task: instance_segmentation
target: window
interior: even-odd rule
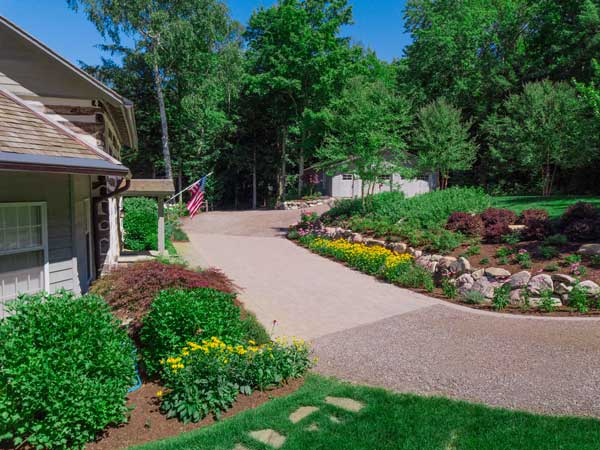
[[[50,290],[49,277],[49,266],[47,236],[47,208],[45,202],[35,203],[0,203],[0,317],[3,317],[4,311],[3,305],[4,301],[15,298],[22,293],[31,293]]]
[[[347,181],[352,181],[353,179],[353,175],[351,174],[342,174],[342,180]]]
[[[0,255],[4,255],[44,250],[43,227],[43,204],[16,204],[0,204]]]
[[[387,174],[388,175],[381,175],[378,177],[380,181],[390,181],[391,179],[391,175]]]

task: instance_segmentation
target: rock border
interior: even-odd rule
[[[402,242],[389,242],[381,239],[367,238],[361,234],[339,227],[324,227],[322,235],[332,239],[344,239],[353,243],[360,243],[369,246],[380,246],[401,253],[408,253],[415,259],[415,263],[430,272],[433,276],[435,284],[439,286],[444,278],[448,279],[457,289],[459,296],[463,298],[474,292],[482,299],[482,304],[491,304],[497,290],[506,286],[509,292],[510,305],[522,305],[526,302],[531,306],[539,306],[542,300],[541,295],[548,291],[552,292],[551,302],[553,307],[569,306],[569,295],[576,285],[585,290],[589,298],[600,298],[600,285],[590,280],[579,281],[574,277],[563,274],[551,274],[542,273],[534,275],[530,271],[523,270],[513,273],[503,268],[494,267],[484,268],[474,268],[465,257],[455,257],[436,254],[427,254]]]

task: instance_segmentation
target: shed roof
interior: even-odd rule
[[[173,181],[170,179],[130,179],[130,187],[121,195],[126,196],[141,196],[154,197],[171,195],[175,193],[175,189]]]
[[[28,106],[14,95],[0,89],[0,169],[21,170],[55,171],[55,172],[123,175],[128,173],[128,169],[113,158],[81,140],[65,128],[51,121]]]

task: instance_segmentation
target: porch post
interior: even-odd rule
[[[158,198],[158,250],[160,255],[164,257],[165,251],[165,230],[164,207],[164,197],[160,196]]]

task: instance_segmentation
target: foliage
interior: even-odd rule
[[[370,247],[364,244],[350,243],[344,239],[332,240],[307,236],[299,241],[311,250],[322,255],[331,257],[344,262],[350,266],[368,274],[380,276],[390,282],[398,284],[404,287],[419,288],[432,291],[434,286],[432,275],[424,269],[416,265],[410,255],[405,253],[401,254],[379,246]]]
[[[552,227],[547,210],[537,209],[529,209],[521,212],[518,220],[520,224],[525,225],[525,228],[522,233],[523,238],[527,240],[542,240],[551,233]]]
[[[158,246],[158,212],[156,200],[142,197],[137,198],[126,198],[123,203],[124,217],[123,216],[124,242],[126,248],[134,251],[153,250],[157,250]]]
[[[456,286],[448,277],[444,277],[442,280],[441,285],[442,291],[445,296],[450,299],[455,299],[458,295],[458,290]]]
[[[405,164],[407,159],[405,138],[411,122],[410,106],[407,100],[397,95],[382,81],[371,81],[365,77],[350,79],[339,97],[333,100],[330,106],[325,112],[328,131],[323,144],[317,155],[326,163],[334,165],[335,171],[354,174],[361,180],[364,195],[372,192],[378,179],[382,174],[397,173],[406,173]]]
[[[511,209],[518,214],[527,209],[542,209],[547,211],[551,220],[559,219],[570,206],[579,202],[591,203],[597,207],[600,206],[600,198],[595,197],[557,196],[549,196],[545,197],[537,196],[494,196],[492,202],[494,207]]]
[[[548,237],[544,240],[544,245],[558,247],[566,245],[568,242],[568,237],[562,234],[555,234]]]
[[[320,231],[323,227],[319,215],[315,212],[310,212],[302,212],[300,222],[292,228],[290,229],[290,233],[287,234],[290,239],[296,239],[302,236]]]
[[[355,231],[359,231],[380,227],[385,235],[392,234],[409,240],[412,246],[424,246],[428,244],[433,251],[447,251],[461,244],[462,240],[460,235],[443,230],[450,215],[455,212],[478,213],[490,206],[491,198],[478,189],[453,187],[442,191],[436,191],[407,198],[398,193],[383,193],[374,195],[363,211],[359,199],[337,201],[333,208],[322,216],[322,220],[326,223],[331,224],[347,221],[347,225]],[[438,248],[438,243],[444,247]]]
[[[540,256],[544,259],[552,259],[557,257],[560,253],[558,249],[554,246],[548,245],[544,245],[539,247],[538,252],[539,250]]]
[[[234,304],[235,295],[208,288],[200,288],[186,290],[176,289],[163,291],[158,294],[144,320],[140,335],[143,361],[147,371],[151,375],[157,375],[160,366],[158,361],[184,345],[189,340],[210,336],[216,336],[230,343],[238,343],[244,337],[239,307]]]
[[[451,172],[459,170],[468,170],[473,166],[478,148],[469,132],[472,122],[463,122],[461,110],[448,103],[444,98],[440,98],[435,101],[421,108],[417,116],[417,125],[412,138],[412,143],[417,152],[417,165],[423,173],[432,172],[440,175],[439,186],[442,190],[447,187]]]
[[[597,207],[590,203],[582,202],[578,202],[567,209],[561,218],[561,227],[570,240],[575,241],[587,241],[600,238],[600,214]]]
[[[212,412],[217,418],[232,405],[240,392],[249,396],[254,388],[262,390],[280,385],[288,379],[301,377],[311,366],[308,347],[302,340],[295,340],[291,343],[280,339],[260,346],[250,340],[247,345],[238,344],[232,345],[214,336],[203,340],[190,340],[181,349],[179,353],[162,360],[164,383],[168,390],[166,394],[161,394],[161,409],[169,417],[176,417],[184,422],[197,422]]]
[[[481,252],[481,247],[478,245],[472,245],[467,248],[468,249],[464,252],[464,256],[468,258],[469,257],[475,256],[480,254]]]
[[[538,306],[540,309],[546,312],[553,312],[556,308],[554,301],[553,294],[553,290],[546,290],[542,292],[541,291]]]
[[[526,249],[520,249],[515,256],[515,261],[519,264],[522,269],[530,269],[532,266],[532,261],[531,256],[529,253]]]
[[[489,208],[480,214],[485,226],[485,232],[484,236],[486,241],[493,243],[501,242],[504,236],[508,235],[511,231],[509,225],[514,224],[518,218],[513,211],[507,209]]]
[[[558,264],[556,263],[551,263],[544,267],[544,270],[548,272],[556,272],[560,270],[560,268]]]
[[[134,383],[133,346],[117,320],[112,316],[107,305],[99,296],[87,295],[77,298],[71,293],[63,292],[48,296],[43,295],[23,296],[7,306],[12,314],[0,321],[0,413],[0,441],[10,441],[17,448],[25,444],[34,448],[49,448],[64,449],[81,448],[109,424],[118,424],[125,420],[125,398],[129,387]]]
[[[485,128],[490,138],[492,155],[503,164],[512,165],[540,181],[542,195],[550,195],[553,189],[557,171],[576,167],[582,167],[589,163],[594,157],[595,146],[591,138],[593,133],[589,110],[577,97],[575,89],[565,83],[553,83],[548,81],[525,84],[522,94],[513,94],[503,103],[503,115],[492,115],[486,120]]]
[[[152,261],[133,265],[128,267],[119,267],[100,278],[93,284],[90,291],[94,294],[101,295],[115,312],[120,312],[119,316],[133,318],[134,322],[130,325],[134,334],[140,326],[140,320],[148,311],[155,297],[163,290],[171,288],[212,288],[223,292],[234,293],[235,287],[230,279],[220,271],[216,269],[208,269],[200,272],[187,269],[183,266]]]
[[[486,300],[485,296],[480,292],[479,291],[469,290],[463,295],[462,299],[465,303],[478,305],[484,303]]]
[[[455,212],[450,215],[446,224],[446,229],[464,234],[470,236],[482,236],[484,232],[484,224],[480,215],[466,213],[464,212]]]
[[[569,306],[581,313],[585,313],[589,311],[590,303],[586,290],[576,285],[571,291],[568,295]]]
[[[510,284],[506,284],[496,289],[495,289],[493,298],[492,303],[494,310],[502,310],[506,308],[510,303]]]

